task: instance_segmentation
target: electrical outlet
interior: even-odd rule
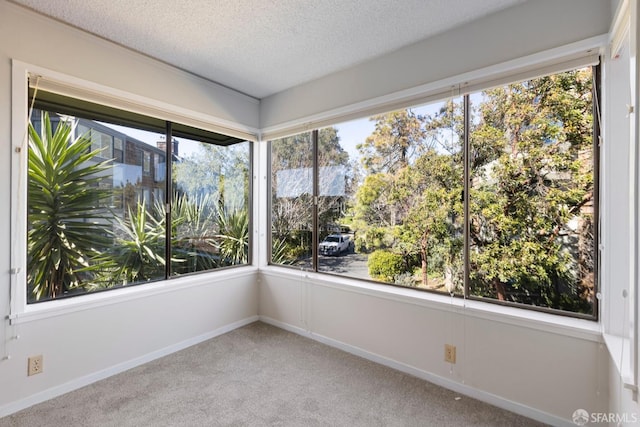
[[[33,356],[28,358],[28,373],[27,371],[28,376],[30,376],[38,374],[43,372],[43,356],[41,355],[36,355],[38,356]]]
[[[445,362],[451,363],[454,364],[456,363],[456,349],[455,345],[445,344]]]

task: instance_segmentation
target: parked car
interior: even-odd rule
[[[319,245],[319,250],[320,254],[325,255],[337,255],[351,251],[354,247],[354,243],[349,234],[329,234]]]

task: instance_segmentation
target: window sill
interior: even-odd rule
[[[69,298],[44,302],[36,304],[27,305],[23,311],[10,316],[11,324],[20,324],[48,318],[134,300],[141,298],[146,298],[170,292],[174,292],[198,286],[214,284],[227,281],[232,278],[238,278],[252,275],[257,272],[257,268],[253,266],[244,266],[225,269],[221,271],[215,271],[155,282],[148,283],[96,293],[90,293]]]
[[[312,284],[376,297],[388,300],[406,303],[444,311],[453,312],[470,317],[493,321],[596,342],[603,342],[600,322],[581,319],[513,307],[504,306],[487,302],[454,298],[448,295],[419,291],[407,288],[403,288],[332,275],[291,269],[275,266],[260,267],[260,273],[266,276],[300,280]]]

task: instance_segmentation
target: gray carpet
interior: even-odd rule
[[[301,426],[533,426],[539,423],[466,397],[456,400],[457,394],[422,380],[280,329],[258,322],[24,410],[0,420],[0,426]]]

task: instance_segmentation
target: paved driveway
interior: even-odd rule
[[[345,275],[351,277],[367,279],[370,279],[368,272],[367,264],[368,254],[351,253],[335,256],[326,256],[320,255],[318,259],[319,266],[318,267],[319,271]]]

